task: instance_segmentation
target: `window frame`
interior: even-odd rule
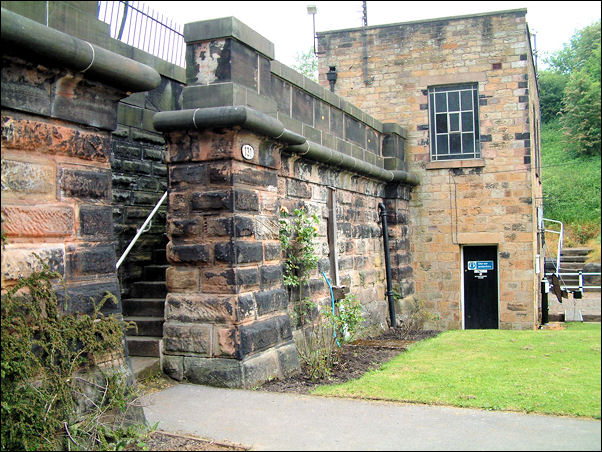
[[[429,86],[427,91],[428,101],[430,150],[430,161],[434,162],[456,160],[481,159],[479,123],[479,106],[478,83],[464,83]],[[463,109],[462,92],[471,91],[472,108]],[[463,113],[472,113],[472,130],[464,130]],[[467,135],[472,134],[472,151],[468,152],[463,151],[465,144],[463,135]],[[457,137],[461,152],[450,153],[451,139]],[[457,109],[450,108],[449,103],[450,97],[449,93],[457,93]],[[437,95],[445,93],[445,105],[443,109]],[[457,130],[451,130],[452,120],[456,122]],[[439,128],[443,125],[444,121],[446,132],[441,132]],[[444,143],[448,146],[446,150],[439,149]],[[438,141],[445,137],[447,141]]]

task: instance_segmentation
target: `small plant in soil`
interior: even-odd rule
[[[283,206],[280,211],[280,240],[285,265],[283,277],[285,286],[289,289],[289,299],[292,305],[292,318],[295,327],[300,329],[300,338],[297,342],[298,353],[305,372],[312,380],[329,376],[337,361],[340,345],[355,338],[364,319],[361,315],[361,306],[352,294],[339,301],[334,313],[331,308],[320,307],[308,297],[303,295],[304,289],[309,286],[310,275],[317,267],[318,258],[315,252],[319,223],[317,215],[309,215],[304,207],[294,210],[292,214]]]

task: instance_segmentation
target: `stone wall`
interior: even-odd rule
[[[534,328],[538,318],[538,290],[540,275],[535,274],[535,262],[539,252],[537,235],[536,206],[541,205],[541,185],[539,177],[539,111],[537,88],[524,10],[511,11],[318,33],[320,83],[327,87],[326,72],[334,65],[339,76],[334,91],[381,121],[395,121],[407,128],[406,157],[410,170],[419,175],[422,183],[414,192],[410,206],[411,250],[417,296],[442,317],[441,326],[445,328],[463,328],[462,270],[461,251],[463,245],[497,245],[499,264],[499,328]],[[469,160],[431,161],[427,91],[429,87],[461,83],[478,83],[481,157]],[[364,67],[364,50],[368,57]]]
[[[151,121],[156,112],[181,108],[181,94],[185,79],[185,69],[174,65],[110,37],[108,24],[98,20],[98,2],[90,1],[78,2],[68,1],[46,2],[34,1],[30,2],[2,2],[2,7],[40,23],[98,45],[104,48],[152,67],[161,75],[161,84],[150,91],[132,93],[119,102],[117,110],[117,128],[112,134],[110,159],[112,174],[112,195],[114,234],[111,238],[118,258],[122,255],[130,241],[167,188],[167,174],[165,162],[165,143],[161,134],[154,130]],[[128,297],[133,282],[141,279],[144,266],[153,263],[153,250],[164,248],[166,244],[165,217],[166,207],[164,204],[157,213],[149,231],[143,234],[121,266],[118,273],[123,296]]]
[[[150,68],[81,41],[63,33],[50,29],[3,9],[2,122],[2,229],[9,242],[2,253],[2,289],[41,267],[35,253],[49,263],[50,268],[64,276],[67,291],[60,291],[62,309],[69,312],[90,312],[92,301],[98,302],[108,291],[120,299],[115,267],[116,259],[112,239],[113,226],[110,154],[111,150],[111,130],[116,128],[117,102],[129,92],[154,88],[159,82],[159,75]],[[121,305],[107,303],[104,308],[110,312],[121,313]],[[124,77],[113,69],[119,64],[129,73]],[[41,45],[34,38],[41,37],[47,41]],[[68,303],[64,303],[65,294],[69,297]]]
[[[163,131],[168,147],[169,196],[167,257],[171,265],[167,272],[168,291],[164,332],[164,371],[175,378],[203,383],[248,387],[275,376],[287,375],[298,367],[289,313],[289,296],[283,284],[278,225],[280,207],[304,207],[321,218],[318,248],[320,263],[305,292],[315,303],[330,305],[330,295],[321,270],[333,280],[340,279],[360,301],[369,326],[381,331],[388,324],[382,239],[377,204],[384,201],[389,206],[395,275],[403,278],[403,290],[411,294],[413,286],[407,231],[409,193],[416,179],[405,171],[403,156],[403,129],[394,124],[383,124],[273,59],[273,45],[233,17],[185,25],[185,37],[188,44],[187,85],[183,91],[183,110],[159,113],[154,118],[155,129]],[[326,222],[334,220],[327,204],[330,189],[336,193],[337,238],[330,247]],[[243,144],[254,148],[249,156],[241,153]],[[332,260],[337,250],[340,258]],[[337,272],[330,262],[337,262]]]

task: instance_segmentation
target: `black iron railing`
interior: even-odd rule
[[[98,19],[110,25],[110,35],[114,38],[179,66],[185,67],[185,45],[182,31],[183,27],[172,20],[153,10],[147,5],[138,1],[100,1]]]

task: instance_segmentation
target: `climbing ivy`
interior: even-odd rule
[[[284,285],[288,287],[294,301],[293,312],[298,327],[302,327],[311,320],[311,313],[316,307],[309,298],[302,296],[304,288],[309,287],[309,279],[312,271],[317,268],[318,258],[316,254],[316,243],[319,227],[319,220],[316,214],[310,215],[304,207],[296,208],[291,215],[285,206],[280,209],[281,214],[279,236],[285,264],[283,276]]]

